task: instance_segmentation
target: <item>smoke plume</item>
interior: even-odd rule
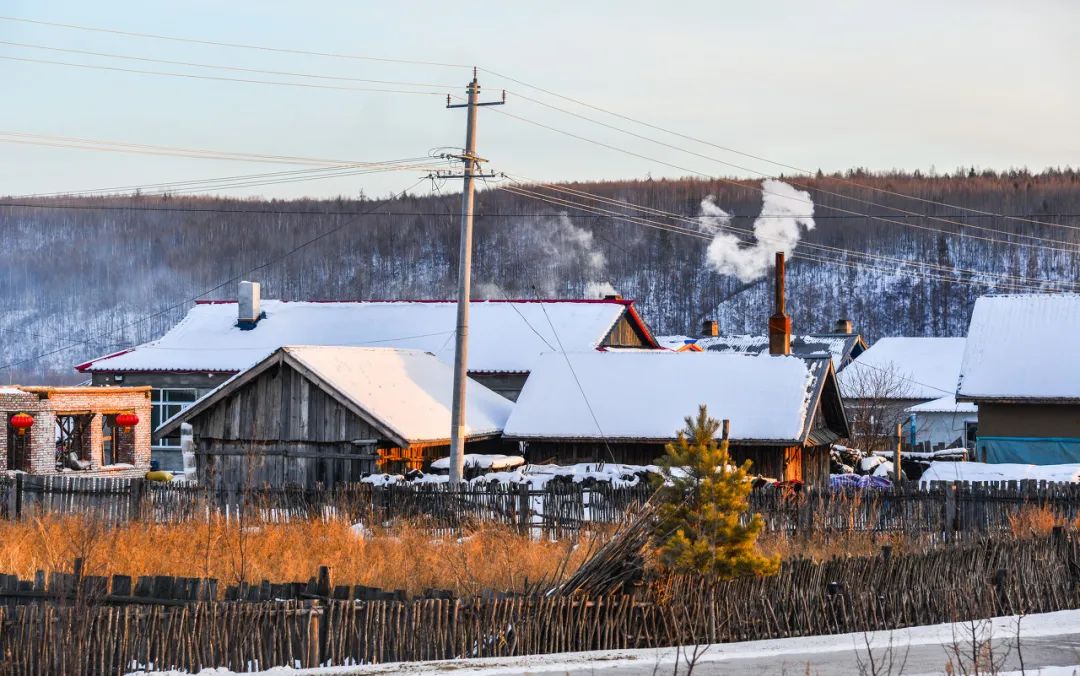
[[[699,230],[715,234],[707,250],[707,261],[718,273],[735,275],[741,282],[749,282],[765,276],[773,262],[775,252],[781,251],[790,256],[801,238],[800,225],[811,231],[816,226],[813,219],[814,205],[808,192],[795,189],[786,183],[768,178],[762,182],[763,202],[761,211],[753,226],[754,244],[747,245],[734,235],[720,230],[730,224],[731,216],[717,205],[711,195],[701,202],[701,214],[698,219]]]

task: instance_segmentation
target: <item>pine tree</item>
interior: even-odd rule
[[[725,579],[747,575],[772,575],[778,569],[778,559],[765,557],[756,549],[756,541],[764,523],[756,513],[746,524],[740,522],[742,514],[748,510],[748,496],[752,487],[747,475],[752,464],[748,459],[740,468],[732,465],[727,441],[715,439],[721,423],[709,417],[705,406],[701,406],[696,418],[686,418],[686,429],[678,434],[676,441],[666,446],[666,455],[658,461],[662,471],[658,480],[659,520],[654,536],[661,565],[674,572],[709,574]]]

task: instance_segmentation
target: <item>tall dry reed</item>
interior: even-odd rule
[[[109,526],[91,518],[72,516],[47,516],[20,522],[0,522],[0,572],[29,577],[37,570],[55,571],[70,570],[74,558],[83,558],[87,575],[156,575],[213,577],[230,584],[240,580],[283,582],[308,580],[322,564],[331,567],[335,584],[355,584],[418,593],[428,588],[447,589],[466,595],[486,590],[523,590],[528,580],[534,582],[577,567],[591,549],[585,538],[555,542],[531,539],[503,526],[484,525],[457,535],[434,535],[420,524],[400,523],[388,530],[359,532],[344,521],[307,520],[280,524],[240,524],[219,519],[170,525],[131,523]]]

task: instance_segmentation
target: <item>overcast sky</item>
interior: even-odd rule
[[[169,3],[140,0],[8,0],[0,5],[3,16],[200,39],[367,56],[477,65],[589,103],[704,140],[796,166],[836,171],[854,167],[952,170],[960,165],[997,168],[1080,165],[1080,2],[615,2],[364,2],[321,0],[190,0]],[[0,59],[0,132],[17,132],[235,152],[371,161],[421,156],[438,147],[463,144],[464,111],[444,109],[446,92],[461,94],[470,74],[467,68],[410,65],[218,47],[0,21],[0,41],[244,68],[301,72],[335,77],[430,83],[429,95],[333,90],[157,76]],[[590,124],[514,96],[516,91],[718,159],[772,173],[783,169],[641,127],[483,73],[480,82],[493,97],[502,86],[512,91],[504,111],[654,159],[633,157],[484,109],[480,117],[479,148],[494,170],[548,180],[610,179],[690,174],[749,175],[744,171]],[[185,159],[0,143],[0,195],[63,191],[295,170],[288,165]],[[413,171],[227,190],[227,194],[276,196],[382,195],[402,189],[422,175]],[[243,73],[0,45],[0,56],[160,71],[357,87],[397,86]]]

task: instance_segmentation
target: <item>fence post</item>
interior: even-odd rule
[[[528,534],[531,521],[530,496],[530,483],[523,483],[519,485],[518,500],[519,501],[518,510],[519,529],[522,534]]]
[[[140,477],[130,479],[129,492],[129,518],[134,521],[138,521],[142,520],[142,504],[145,494],[145,479]]]
[[[958,530],[957,517],[956,490],[955,484],[949,483],[944,487],[944,495],[945,499],[944,510],[945,521],[944,526],[945,539],[950,542],[953,538],[953,533]]]
[[[22,509],[23,475],[21,473],[15,475],[15,481],[9,494],[8,519],[16,521],[20,520]]]
[[[317,601],[312,601],[308,616],[307,649],[305,668],[315,668],[319,667],[321,662],[320,639],[320,603]]]

